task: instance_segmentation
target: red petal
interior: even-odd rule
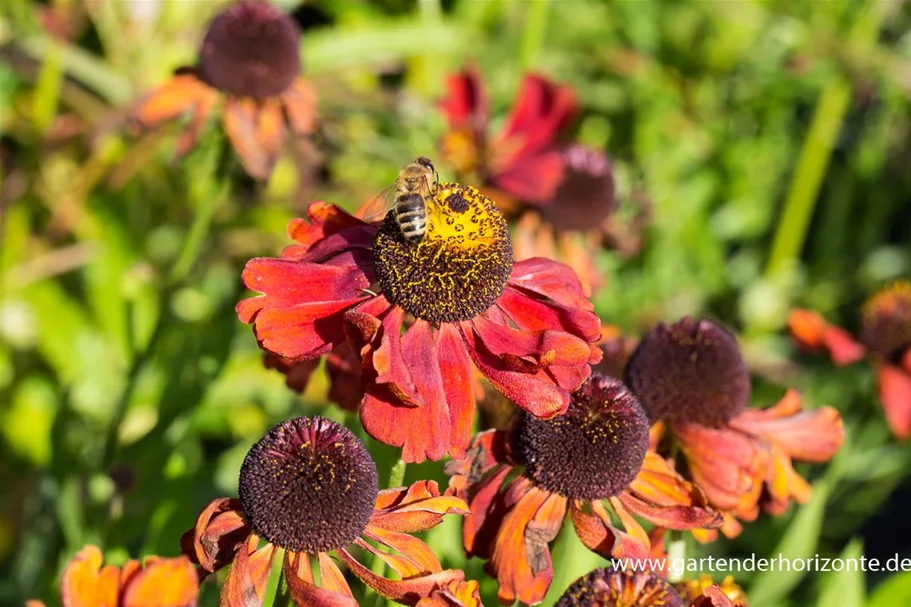
[[[597,316],[592,312],[530,297],[526,293],[508,286],[497,301],[498,305],[520,329],[531,330],[559,329],[590,342],[598,341],[601,333],[601,323]]]
[[[328,236],[339,233],[349,228],[364,227],[368,225],[336,205],[326,203],[322,201],[317,201],[310,204],[308,208],[308,221],[300,218],[295,219],[290,222],[288,228],[288,234],[290,238],[307,247]]]
[[[529,204],[546,204],[554,198],[565,174],[565,161],[562,154],[555,150],[515,158],[509,161],[503,160],[497,163],[498,168],[489,179],[496,187]]]
[[[523,154],[552,145],[555,141],[560,129],[567,125],[575,111],[575,99],[569,87],[557,85],[538,75],[530,74],[525,77],[503,131],[498,136],[497,140],[501,143],[506,140],[516,140],[518,145],[510,141],[510,147],[515,155]]]
[[[553,300],[571,309],[577,308],[589,311],[593,310],[593,305],[586,296],[579,280],[572,268],[562,263],[540,257],[535,257],[515,263],[512,269],[509,285]]]
[[[880,396],[889,426],[895,436],[900,439],[905,440],[911,433],[911,374],[907,373],[901,368],[887,364],[880,364],[877,369]]]
[[[708,528],[720,526],[722,522],[720,514],[710,509],[684,505],[666,506],[657,506],[650,504],[627,492],[623,492],[618,499],[629,511],[653,524],[669,529],[682,530],[687,530],[695,528]]]
[[[537,488],[527,479],[521,478],[509,486],[503,503],[508,510],[497,534],[489,568],[499,583],[498,598],[503,604],[510,604],[517,599],[526,604],[532,605],[541,602],[546,594],[553,577],[553,571],[548,544],[556,537],[562,524],[567,505],[566,498]]]
[[[450,128],[458,128],[468,123],[471,128],[483,132],[489,118],[489,111],[487,99],[483,84],[476,68],[471,66],[458,73],[447,77],[448,96],[439,104],[449,120]]]
[[[397,308],[386,317],[394,319],[388,328],[384,320],[383,344],[372,357],[373,366],[380,372],[375,379],[376,383],[386,383],[400,402],[385,397],[368,385],[368,393],[361,410],[361,419],[367,432],[378,440],[403,449],[402,458],[409,462],[422,461],[426,458],[439,461],[448,451],[454,457],[463,457],[470,440],[471,421],[474,415],[473,398],[469,392],[466,399],[448,403],[439,359],[440,351],[434,340],[433,330],[429,323],[418,320],[410,327],[401,340],[401,356],[396,358],[395,351],[398,341],[398,330],[404,313]],[[461,341],[453,344],[451,338],[447,338],[447,343],[461,349],[462,353],[451,351],[447,353],[447,369],[455,368],[460,375],[455,378],[457,388],[469,375],[458,359],[466,358]],[[402,386],[405,380],[413,380],[413,386]]]

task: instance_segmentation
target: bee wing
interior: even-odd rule
[[[381,221],[386,215],[395,205],[396,182],[383,189],[375,198],[363,206],[361,212],[364,221],[371,222]]]

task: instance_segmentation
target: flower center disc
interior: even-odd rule
[[[290,550],[309,553],[326,552],[344,547],[358,538],[365,528],[374,509],[379,490],[376,466],[362,442],[346,428],[332,421],[318,417],[309,418],[301,417],[284,422],[273,428],[249,451],[241,467],[239,493],[244,512],[254,532],[275,545]]]
[[[301,71],[300,52],[300,30],[293,20],[270,4],[258,1],[246,0],[233,5],[212,20],[203,42],[199,58],[199,70],[201,78],[213,87],[230,94],[257,99],[265,99],[277,96],[286,91]]]
[[[420,242],[412,245],[405,240],[395,218],[395,210],[390,211],[380,225],[374,244],[374,261],[379,284],[386,298],[417,318],[434,323],[470,320],[491,307],[506,287],[513,265],[512,246],[505,219],[493,202],[473,188],[451,183],[442,183],[433,202],[426,205],[427,219],[426,233]]]
[[[673,325],[660,324],[647,333],[631,357],[626,370],[627,383],[639,399],[652,421],[665,420],[696,423],[713,427],[721,426],[742,411],[748,403],[751,389],[749,372],[736,340],[726,329],[708,320],[699,320],[685,317]]]
[[[555,607],[684,607],[683,601],[671,585],[665,580],[651,573],[641,572],[618,571],[607,568],[594,570],[573,582],[555,604]]]
[[[890,286],[871,297],[863,307],[860,335],[861,341],[875,352],[889,359],[900,357],[906,349],[911,348],[911,282],[899,282]]]
[[[567,413],[550,420],[541,420],[525,412],[521,414],[517,437],[518,456],[530,477],[545,489],[569,498],[588,500],[604,499],[617,495],[627,488],[639,473],[648,447],[648,422],[646,414],[630,391],[617,379],[595,375],[573,394]]]

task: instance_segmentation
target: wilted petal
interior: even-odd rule
[[[374,515],[370,518],[370,525],[387,530],[408,533],[426,531],[441,523],[445,514],[468,514],[468,507],[464,500],[455,496],[441,494],[435,481],[419,481],[408,487],[394,488],[381,491],[377,499]]]
[[[479,584],[475,581],[456,581],[454,580],[434,590],[427,599],[425,598],[418,602],[416,607],[483,607],[479,593]]]
[[[569,508],[569,514],[578,537],[587,548],[606,558],[616,558],[636,560],[649,558],[649,546],[635,539],[626,533],[614,527],[603,507],[598,508],[592,503],[592,513],[585,512],[582,508],[582,504],[574,501]]]
[[[283,120],[279,104],[273,102],[263,105],[250,98],[232,98],[228,99],[224,111],[224,124],[226,133],[245,169],[252,177],[261,181],[268,180],[277,156],[280,140],[279,131],[283,136]]]
[[[340,558],[346,563],[353,573],[367,585],[382,596],[407,605],[414,605],[422,598],[429,596],[433,589],[442,584],[446,584],[451,581],[464,579],[464,573],[460,571],[446,570],[429,575],[406,579],[397,581],[388,579],[375,574],[359,562],[345,549],[340,549],[339,554]]]
[[[491,574],[496,576],[499,585],[498,598],[503,604],[509,604],[517,599],[526,604],[532,605],[542,601],[552,581],[553,571],[548,544],[557,536],[566,512],[567,498],[538,489],[527,479],[521,478],[512,483],[504,496],[504,506],[507,510],[496,537],[489,567]]]
[[[248,552],[249,546],[242,547],[237,553],[223,585],[219,604],[223,607],[257,607],[262,603],[271,568],[272,559],[275,553],[274,545],[269,544],[255,551],[252,555]]]
[[[193,541],[189,546],[185,546],[185,553],[207,571],[212,572],[230,562],[239,543],[245,540],[251,531],[242,515],[242,507],[239,500],[231,498],[221,498],[210,503],[197,518],[196,527],[184,535]]]

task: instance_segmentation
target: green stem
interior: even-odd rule
[[[63,64],[63,47],[59,42],[51,40],[44,56],[37,82],[32,107],[34,123],[38,131],[43,133],[50,127],[56,114],[64,75]]]
[[[287,589],[287,582],[285,578],[284,570],[285,550],[278,547],[273,555],[269,576],[265,590],[262,607],[285,607],[290,599],[289,593],[282,591]]]
[[[521,44],[520,57],[520,64],[523,70],[529,70],[537,68],[537,59],[543,43],[547,26],[550,0],[533,0],[527,4],[526,21]]]
[[[391,468],[388,486],[390,489],[403,486],[407,464],[401,459]],[[366,585],[361,605],[367,605],[371,604],[371,599],[374,607],[381,607],[384,603],[385,599],[368,586]],[[379,576],[384,576],[386,568],[386,563],[381,557],[375,557],[371,567],[371,571]],[[379,550],[386,552],[383,546],[379,546]]]
[[[843,76],[836,76],[825,88],[819,98],[798,162],[776,230],[766,271],[766,279],[773,279],[789,269],[802,253],[812,215],[819,198],[820,189],[832,156],[835,143],[851,101],[851,85]],[[891,9],[888,3],[873,2],[855,22],[848,36],[847,45],[866,46],[875,40],[883,20]]]

